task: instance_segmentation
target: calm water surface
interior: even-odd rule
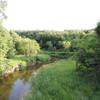
[[[23,98],[27,93],[31,87],[31,77],[36,74],[36,69],[31,68],[31,69],[26,70],[18,72],[14,72],[13,74],[9,75],[10,76],[5,79],[1,80],[0,81],[0,100],[25,100]]]

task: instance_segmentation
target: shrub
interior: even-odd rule
[[[0,76],[5,74],[6,71],[12,69],[13,67],[13,65],[11,61],[5,58],[0,58]]]
[[[43,54],[35,56],[36,58],[37,63],[40,63],[38,62],[42,63],[50,61],[51,57],[48,55]]]

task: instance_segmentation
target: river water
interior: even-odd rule
[[[35,67],[27,70],[16,72],[14,72],[14,73],[10,75],[6,78],[2,80],[0,80],[0,100],[24,100],[23,97],[25,97],[25,96],[31,87],[31,77],[35,75],[36,75],[36,73],[37,67]]]

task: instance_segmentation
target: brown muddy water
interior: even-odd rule
[[[25,100],[23,99],[24,97],[27,93],[31,87],[31,77],[35,75],[36,75],[37,72],[36,72],[39,67],[43,65],[39,65],[35,67],[33,67],[31,68],[23,71],[15,72],[2,80],[0,80],[0,100]]]

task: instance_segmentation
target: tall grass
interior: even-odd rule
[[[41,68],[38,73],[33,79],[32,77],[32,87],[28,95],[27,100],[100,100],[100,90],[98,89],[97,88],[97,84],[96,86],[95,81],[90,80],[90,79],[83,76],[78,75],[78,72],[75,71],[75,63],[77,62],[70,60],[63,60],[53,64],[47,65]]]

